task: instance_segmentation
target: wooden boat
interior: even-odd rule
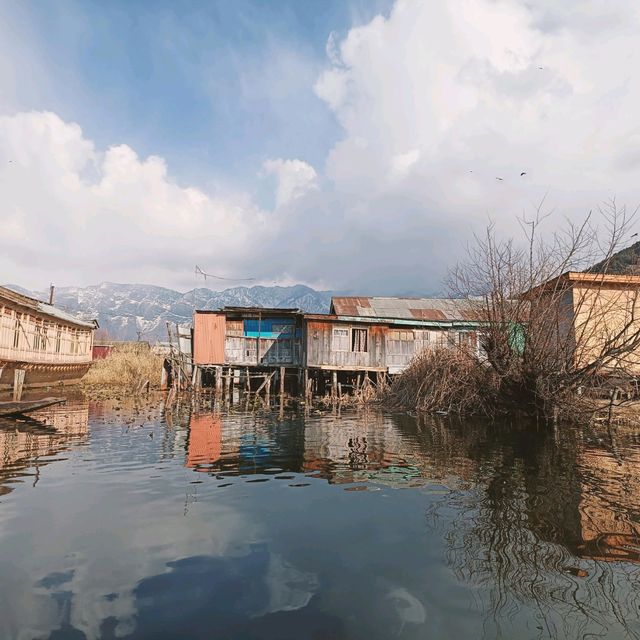
[[[0,402],[0,417],[16,416],[25,414],[65,402],[66,398],[51,397],[29,401],[6,401]]]

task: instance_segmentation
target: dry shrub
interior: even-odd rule
[[[148,381],[153,386],[159,386],[161,379],[161,373],[163,361],[162,357],[155,355],[148,349],[141,348],[135,343],[118,346],[105,359],[95,361],[89,371],[84,377],[82,383],[89,385],[108,385],[129,387],[138,390]]]
[[[394,379],[390,386],[381,391],[381,400],[387,406],[394,409],[413,410],[432,412],[439,411],[464,415],[491,415],[494,409],[497,386],[497,381],[491,369],[482,363],[465,349],[441,347],[426,351],[415,357],[406,369]]]

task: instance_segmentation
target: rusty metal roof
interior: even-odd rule
[[[439,322],[466,321],[471,322],[480,320],[478,312],[474,310],[471,302],[463,299],[435,298],[374,297],[362,297],[341,296],[332,298],[331,307],[331,312],[339,316],[345,316],[396,319],[431,321]]]

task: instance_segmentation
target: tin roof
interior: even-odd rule
[[[340,316],[364,317],[426,321],[438,322],[475,321],[479,320],[478,312],[473,309],[470,302],[464,299],[432,298],[380,297],[362,297],[340,296],[332,298],[330,312]]]
[[[88,321],[82,320],[71,314],[58,308],[28,296],[16,292],[5,287],[0,286],[0,301],[3,299],[28,308],[36,312],[56,319],[71,324],[88,328],[96,328],[97,324],[95,321]]]

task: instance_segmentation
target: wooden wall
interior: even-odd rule
[[[60,364],[65,363],[88,363],[92,361],[93,329],[75,326],[64,322],[57,322],[52,318],[10,303],[0,303],[0,359],[19,362]]]
[[[225,341],[226,319],[224,313],[194,313],[194,364],[199,365],[221,365],[225,364]]]

